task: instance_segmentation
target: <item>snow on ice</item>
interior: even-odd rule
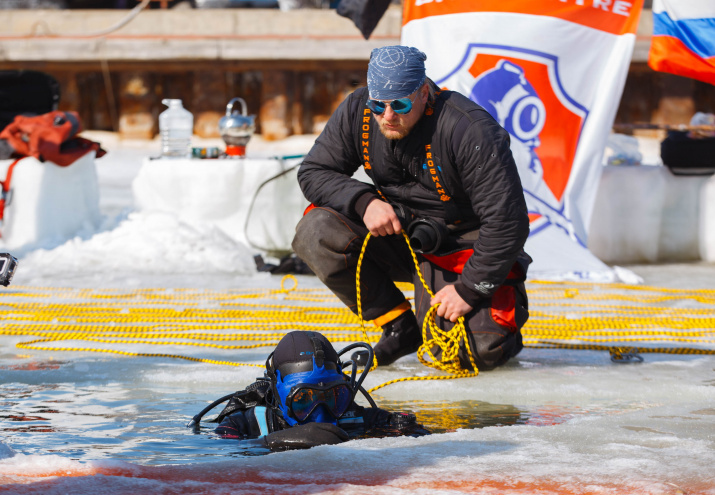
[[[184,424],[211,400],[249,385],[260,373],[260,368],[240,368],[139,357],[21,350],[14,347],[27,337],[3,336],[0,348],[0,425],[0,493],[46,494],[73,493],[352,493],[401,494],[482,493],[715,494],[715,360],[712,356],[651,354],[639,365],[612,364],[606,353],[593,351],[526,349],[503,368],[468,379],[442,382],[404,382],[380,390],[373,395],[378,403],[391,410],[412,410],[437,433],[423,438],[363,439],[336,446],[258,456],[241,448],[239,443],[191,433]],[[245,242],[245,223],[232,226],[174,212],[136,208],[134,183],[147,157],[158,153],[158,143],[120,142],[112,134],[94,133],[110,153],[76,179],[77,188],[57,192],[67,196],[66,207],[36,214],[47,231],[18,238],[23,242],[10,246],[21,261],[9,292],[16,287],[223,288],[279,288],[280,278],[256,272],[253,255],[257,251]],[[713,210],[713,179],[687,182],[675,202],[667,193],[661,169],[648,172],[655,185],[641,188],[638,197],[612,201],[607,219],[599,219],[600,251],[624,263],[656,261],[683,248],[689,261],[714,251],[713,222],[701,223]],[[648,284],[680,288],[713,288],[714,266],[704,261],[662,265],[628,265],[621,278],[631,273]],[[257,136],[248,147],[257,158],[304,153],[310,147],[310,138],[267,144]],[[396,378],[430,372],[412,355],[387,368],[370,373],[368,387]],[[268,350],[232,351],[231,360],[262,363]],[[313,277],[298,276],[300,288],[322,288]],[[613,187],[625,187],[624,179],[634,186],[642,177],[629,179],[619,175]],[[258,210],[264,216],[281,216],[285,212],[268,210],[265,203]],[[696,191],[709,191],[707,201],[696,206]],[[98,184],[98,197],[85,193],[91,182]],[[241,201],[252,192],[238,189],[234,192]],[[648,147],[642,154],[644,162],[654,155]],[[221,351],[205,350],[202,355],[219,356]],[[669,205],[654,212],[654,201]],[[23,200],[17,195],[13,207],[19,210]],[[74,222],[73,233],[61,230]],[[182,186],[175,186],[179,203]],[[699,210],[700,224],[692,217]]]

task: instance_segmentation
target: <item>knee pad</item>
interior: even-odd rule
[[[296,234],[292,243],[293,251],[317,273],[316,265],[325,263],[329,259],[335,259],[338,255],[341,259],[350,249],[352,243],[356,241],[360,243],[361,236],[355,232],[349,221],[343,216],[331,209],[325,208],[314,208],[305,215],[296,226]]]

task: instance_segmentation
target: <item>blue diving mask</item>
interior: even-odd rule
[[[284,418],[291,426],[313,422],[319,422],[337,424],[337,420],[345,413],[353,400],[353,393],[346,378],[341,373],[334,369],[328,369],[324,366],[318,367],[313,357],[313,371],[292,373],[283,378],[278,370],[276,374],[276,389],[280,402],[279,406]]]

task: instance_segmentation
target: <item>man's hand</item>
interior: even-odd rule
[[[452,322],[456,322],[459,317],[464,315],[471,311],[473,307],[466,303],[457,292],[454,285],[447,285],[435,294],[429,303],[433,306],[440,303],[436,311],[437,315]]]
[[[363,218],[363,222],[370,232],[372,236],[378,237],[400,233],[402,229],[400,222],[392,206],[385,202],[376,198],[369,203],[365,211]]]

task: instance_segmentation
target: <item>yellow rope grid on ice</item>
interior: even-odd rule
[[[279,289],[240,289],[218,290],[186,289],[80,289],[13,286],[0,292],[0,336],[32,336],[36,339],[17,343],[16,347],[29,350],[112,353],[128,356],[169,358],[224,365],[264,367],[264,354],[253,363],[234,362],[223,358],[227,351],[274,347],[285,333],[292,330],[313,330],[323,332],[332,342],[378,341],[381,330],[371,324],[368,328],[326,289],[299,289],[296,277],[285,276]],[[631,353],[715,354],[715,290],[681,290],[622,284],[598,284],[532,281],[527,284],[530,301],[530,320],[522,330],[525,346],[531,348],[608,350],[614,356]],[[460,375],[458,370],[439,364],[429,352],[429,347],[436,344],[428,342],[417,353],[424,365],[444,370],[450,374],[402,378],[374,387],[371,392],[396,381],[426,379],[446,379],[477,374]],[[455,342],[464,337],[458,325],[453,334],[429,328],[436,341],[442,339],[448,354],[456,351]],[[132,345],[164,346],[161,353],[131,352]],[[182,348],[204,348],[202,357],[173,353]],[[399,284],[400,289],[409,294],[413,289],[410,284]]]

